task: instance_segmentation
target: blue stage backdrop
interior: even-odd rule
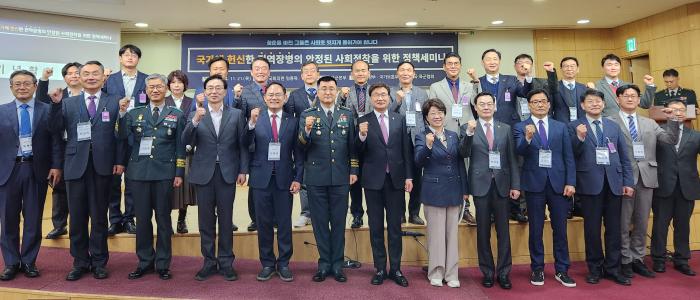
[[[182,36],[182,70],[186,72],[190,80],[190,88],[199,87],[208,74],[208,61],[217,56],[225,57],[230,64],[229,83],[249,84],[252,80],[250,73],[250,63],[255,57],[264,56],[271,62],[271,80],[282,82],[286,87],[298,88],[303,85],[300,76],[300,68],[303,63],[310,60],[317,62],[320,66],[321,74],[333,76],[338,80],[340,86],[349,86],[352,82],[350,75],[350,68],[353,61],[360,59],[368,61],[371,67],[371,82],[383,81],[391,85],[396,84],[396,67],[399,62],[409,60],[417,67],[415,85],[425,86],[444,77],[442,69],[442,61],[446,53],[457,52],[458,40],[455,33],[437,34],[410,34],[300,34],[280,35],[186,34]]]

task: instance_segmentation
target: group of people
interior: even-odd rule
[[[39,277],[36,261],[41,242],[41,218],[48,184],[53,188],[53,228],[47,239],[66,234],[66,218],[69,212],[70,252],[75,261],[65,280],[78,280],[88,272],[98,279],[108,278],[107,236],[122,232],[135,233],[138,265],[127,277],[134,280],[154,271],[163,280],[171,279],[171,209],[179,209],[176,232],[187,232],[185,217],[188,205],[197,205],[203,264],[194,279],[202,281],[217,273],[231,281],[239,278],[233,266],[233,205],[237,185],[249,184],[249,231],[258,231],[258,246],[262,268],[256,278],[262,282],[276,275],[285,282],[294,280],[288,263],[292,255],[292,227],[312,224],[319,254],[318,269],[311,279],[319,283],[331,275],[339,283],[348,280],[343,270],[346,216],[350,208],[353,229],[363,226],[363,197],[366,205],[374,268],[371,284],[379,285],[388,279],[405,288],[409,282],[401,271],[402,223],[427,224],[428,279],[433,286],[459,287],[458,225],[462,219],[476,226],[478,256],[483,286],[510,289],[511,251],[508,219],[529,223],[530,283],[544,285],[543,225],[548,218],[552,226],[555,279],[568,288],[577,284],[567,273],[570,266],[566,222],[577,205],[583,217],[588,283],[597,284],[602,277],[627,286],[635,273],[648,278],[665,271],[667,234],[671,219],[674,225],[674,267],[683,274],[696,275],[689,265],[689,221],[700,187],[696,164],[700,146],[700,133],[683,125],[688,109],[696,104],[695,93],[679,87],[677,70],[663,72],[667,89],[657,93],[652,76],[644,76],[645,90],[620,80],[621,59],[611,53],[600,60],[604,75],[600,82],[583,84],[576,81],[579,66],[576,57],[566,57],[559,62],[563,79],[558,81],[554,63],[544,62],[547,79],[532,78],[533,57],[523,53],[513,61],[517,76],[500,74],[501,53],[493,48],[482,52],[483,77],[467,68],[468,79],[461,78],[461,57],[455,53],[444,54],[445,79],[433,83],[427,91],[412,84],[417,72],[411,61],[400,62],[396,69],[399,84],[393,87],[381,82],[370,84],[370,65],[361,59],[351,64],[352,87],[339,87],[335,78],[321,75],[317,62],[305,62],[300,69],[304,87],[289,93],[282,83],[270,81],[271,63],[263,56],[251,60],[252,84],[230,86],[228,79],[229,62],[221,57],[208,61],[210,73],[192,99],[184,95],[189,83],[183,71],[148,75],[136,70],[142,51],[134,45],[124,45],[119,52],[121,71],[110,75],[99,61],[67,64],[61,71],[68,87],[49,91],[47,81],[53,70],[46,69],[39,80],[30,72],[18,69],[9,78],[15,100],[0,106],[0,125],[2,150],[0,185],[1,248],[5,264],[0,280],[10,280],[22,272],[28,277]],[[662,125],[636,113],[637,107],[647,108],[661,104],[668,120]],[[654,210],[651,246],[652,270],[644,264],[648,217]],[[292,196],[301,193],[302,216],[292,225]],[[491,226],[496,227],[498,262],[494,262],[491,240]],[[121,210],[122,173],[124,177],[124,214]],[[155,213],[157,239],[154,245],[152,217]],[[468,211],[471,196],[477,217]],[[20,248],[20,213],[24,221]],[[273,250],[277,228],[277,256]],[[426,221],[420,218],[421,203]],[[405,192],[410,194],[407,210]]]

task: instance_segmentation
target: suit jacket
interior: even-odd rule
[[[362,141],[358,134],[356,138],[356,144],[359,148],[359,155],[363,158],[362,167],[361,186],[367,189],[378,190],[383,189],[386,173],[386,167],[387,163],[389,167],[389,172],[394,188],[399,189],[403,189],[405,185],[405,180],[413,178],[413,168],[412,143],[409,136],[406,132],[405,118],[396,112],[388,112],[386,116],[389,121],[388,133],[389,131],[388,143],[384,141],[380,125],[375,113],[370,113],[363,116],[358,119],[358,124],[368,121],[368,131],[366,139]]]
[[[184,96],[180,105],[180,107],[176,107],[177,108],[183,112],[185,120],[189,119],[189,116],[192,111],[196,110],[196,107],[195,102],[192,98],[185,96]],[[175,101],[174,100],[172,96],[169,96],[165,98],[165,104],[166,106],[175,107]]]
[[[526,79],[522,84],[514,75],[509,75],[499,74],[498,90],[494,94],[496,97],[496,111],[494,115],[494,119],[512,126],[521,120],[517,111],[518,102],[516,97],[526,97],[532,87],[532,83],[528,83]],[[487,76],[485,75],[479,78],[481,90],[485,91],[492,92],[486,85],[488,81]],[[506,92],[510,93],[510,101],[506,101],[505,96]]]
[[[236,98],[236,107],[240,109],[244,114],[246,120],[250,117],[250,113],[254,108],[258,107],[262,110],[266,109],[266,105],[261,91],[257,83],[253,82],[248,85],[244,86],[241,92],[241,96],[238,98]]]
[[[596,164],[596,137],[593,132],[592,126],[584,116],[580,119],[569,123],[569,134],[572,141],[576,166],[576,181],[582,183],[577,188],[577,193],[585,195],[597,195],[601,193],[604,183],[606,179],[613,194],[621,196],[623,187],[634,187],[634,182],[631,164],[627,153],[628,149],[624,143],[623,133],[619,126],[613,121],[607,118],[602,118],[603,126],[602,128],[605,142],[611,142],[617,151],[609,154],[610,161],[610,165],[600,165]],[[587,136],[583,142],[579,140],[576,134],[576,127],[581,124],[587,125]]]
[[[500,161],[501,169],[489,169],[489,151],[488,141],[480,122],[478,122],[474,134],[470,136],[466,135],[467,125],[462,125],[461,132],[463,137],[460,146],[460,152],[464,158],[470,158],[468,174],[470,190],[473,196],[482,197],[488,194],[493,179],[495,182],[499,197],[509,197],[509,190],[520,190],[520,172],[517,161],[511,128],[506,124],[493,120],[494,127],[492,130],[494,134],[494,145],[492,151],[498,151],[500,155]]]
[[[246,121],[241,111],[224,105],[220,127],[217,136],[209,109],[196,127],[192,122],[193,114],[191,114],[182,136],[184,144],[190,145],[195,149],[189,174],[189,181],[194,184],[205,185],[209,183],[213,176],[218,156],[219,165],[223,179],[229,184],[235,184],[238,174],[248,174],[249,154],[247,138],[247,126]]]
[[[123,81],[123,73],[120,71],[110,75],[104,85],[102,91],[121,99],[125,97],[133,97],[135,100],[134,107],[144,106],[148,104],[148,97],[146,103],[139,103],[139,96],[141,93],[145,93],[146,85],[145,80],[148,75],[142,72],[138,71],[135,84],[132,95],[125,95],[125,89]]]
[[[458,132],[460,126],[470,120],[475,120],[472,107],[474,98],[479,92],[479,84],[472,84],[471,81],[459,79],[459,93],[460,101],[462,104],[462,118],[458,120],[451,117],[452,107],[455,103],[447,77],[442,80],[431,84],[428,93],[428,99],[439,98],[446,107],[445,126],[446,129],[454,132]]]
[[[447,148],[436,137],[431,150],[426,145],[426,134],[431,132],[429,128],[427,130],[416,136],[414,159],[417,167],[421,168],[423,173],[420,199],[423,204],[440,207],[457,206],[463,204],[463,195],[469,195],[468,181],[464,161],[464,157],[460,154],[459,147],[459,139],[456,132],[445,130],[445,135],[447,142]]]
[[[607,81],[605,77],[595,82],[595,86],[596,90],[601,91],[604,95],[605,107],[602,113],[603,117],[608,117],[618,113],[620,109],[616,101],[617,97],[611,87]],[[639,106],[646,109],[650,107],[654,100],[654,95],[657,87],[647,86],[646,87],[643,93],[642,93]],[[621,86],[631,84],[620,79],[618,79],[618,86]]]
[[[298,141],[298,119],[283,111],[279,126],[278,137],[278,141],[281,145],[280,157],[280,161],[272,161],[268,160],[268,153],[269,143],[273,142],[272,128],[268,111],[265,110],[260,113],[255,129],[247,129],[248,141],[255,144],[255,152],[252,153],[252,158],[250,164],[250,170],[249,183],[250,187],[260,189],[267,189],[273,172],[273,162],[277,189],[282,190],[288,190],[293,180],[294,181],[301,183],[303,178],[303,150]]]
[[[700,177],[698,176],[697,161],[697,157],[700,152],[700,133],[688,127],[684,126],[681,136],[680,144],[677,151],[675,145],[664,143],[657,143],[657,156],[659,161],[658,174],[660,179],[659,186],[653,194],[658,197],[671,197],[676,188],[680,179],[680,186],[683,197],[691,202],[700,198]],[[669,123],[663,125],[668,132]]]
[[[513,134],[515,139],[516,153],[523,157],[523,162],[521,176],[521,185],[523,190],[529,192],[543,192],[545,188],[547,178],[555,193],[563,193],[565,185],[576,186],[576,182],[583,182],[577,180],[575,170],[576,170],[570,137],[565,123],[560,122],[550,118],[548,120],[547,137],[548,145],[547,149],[543,148],[539,135],[536,133],[528,145],[525,135],[525,127],[528,125],[535,125],[532,118],[526,120],[516,124],[513,129]],[[544,168],[539,166],[539,149],[552,150],[552,168]]]
[[[34,101],[32,124],[32,140],[33,168],[35,180],[39,183],[46,183],[46,179],[48,175],[49,169],[62,169],[62,140],[59,134],[58,134],[50,128],[49,117],[50,105],[38,101]],[[0,186],[5,185],[10,177],[13,171],[19,147],[19,125],[16,104],[14,100],[8,103],[0,105],[0,132],[4,132],[0,137],[0,144],[4,146],[0,148]],[[44,195],[39,195],[39,197],[44,197]]]
[[[522,105],[528,105],[527,97],[523,97],[517,96],[518,102],[516,106],[517,112],[521,121],[522,121],[530,117],[531,115],[530,113],[524,114],[522,109]],[[531,86],[531,90],[540,89],[548,90],[548,81],[543,78],[532,78]]]
[[[293,117],[299,118],[303,111],[313,106],[310,103],[311,101],[314,107],[317,103],[317,99],[308,94],[304,87],[292,91],[285,105],[286,109],[284,110],[293,114]]]
[[[113,165],[125,165],[125,143],[117,139],[116,128],[119,117],[119,98],[102,91],[97,108],[95,117],[90,119],[85,102],[85,94],[75,96],[64,99],[60,104],[51,104],[50,125],[57,134],[62,134],[65,129],[67,136],[65,150],[64,173],[64,180],[75,180],[81,178],[86,170],[89,157],[92,157],[92,162],[95,170],[99,175],[106,176],[113,174]],[[77,125],[81,122],[91,122],[91,140],[77,141]],[[110,118],[108,122],[103,122],[101,113],[107,111]]]
[[[637,128],[638,136],[644,146],[645,159],[634,159],[633,148],[633,143],[629,128],[618,113],[609,117],[619,125],[623,133],[625,145],[627,148],[627,154],[632,166],[634,182],[636,185],[641,174],[641,177],[643,186],[649,188],[658,188],[657,168],[656,149],[657,143],[665,143],[675,145],[678,140],[678,133],[679,129],[678,122],[668,121],[671,124],[676,124],[676,126],[671,126],[669,131],[663,130],[654,120],[641,116],[637,114]]]
[[[368,83],[365,83],[365,111],[360,111],[359,107],[358,96],[355,83],[350,88],[349,86],[350,91],[347,98],[342,100],[344,106],[351,110],[353,114],[355,121],[362,115],[367,114],[372,112],[373,110],[372,102],[369,95],[369,89],[372,85]]]
[[[571,121],[569,107],[575,107],[577,111],[577,119],[580,118],[585,117],[585,112],[582,108],[579,100],[581,95],[585,92],[587,88],[584,84],[577,82],[575,83],[573,92],[566,86],[562,80],[557,81],[557,73],[556,72],[548,72],[548,91],[550,95],[550,101],[551,105],[550,112],[554,119],[566,124]]]
[[[654,97],[654,105],[659,106],[663,106],[672,99],[678,99],[686,103],[686,105],[697,105],[697,101],[695,92],[691,89],[688,89],[680,87],[678,89],[678,94],[673,97],[668,89],[664,89],[656,93]]]
[[[420,110],[416,110],[415,103],[418,103],[420,108],[422,108],[422,106],[428,98],[427,92],[422,88],[414,85],[411,90],[411,107],[408,107],[405,97],[400,103],[396,101],[397,97],[397,92],[402,88],[398,87],[393,87],[391,90],[390,95],[392,99],[392,106],[391,110],[398,113],[404,117],[409,110],[415,113],[416,125],[406,127],[408,134],[410,134],[411,144],[413,144],[416,135],[424,131],[425,129],[425,121],[424,121]]]
[[[51,104],[51,99],[48,93],[49,91],[49,81],[38,80],[37,89],[35,93],[35,99],[39,101],[47,104]],[[63,91],[62,99],[65,99],[69,97],[68,90],[68,88],[64,88]]]

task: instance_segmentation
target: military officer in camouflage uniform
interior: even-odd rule
[[[139,262],[135,271],[129,274],[128,279],[137,279],[155,269],[161,279],[166,280],[172,278],[169,269],[172,255],[171,242],[172,231],[171,216],[171,199],[173,188],[181,186],[185,163],[185,146],[180,139],[185,123],[183,112],[176,108],[165,105],[166,87],[167,80],[162,74],[152,74],[146,78],[146,92],[151,101],[147,106],[137,107],[127,112],[128,99],[120,100],[120,110],[121,118],[118,130],[120,139],[132,141],[132,149],[128,161],[128,169],[126,176],[131,181],[134,192],[135,215],[138,223],[136,235],[136,250]],[[151,220],[154,210],[157,227],[157,239],[155,252],[153,248],[153,230]]]

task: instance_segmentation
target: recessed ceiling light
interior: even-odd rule
[[[222,0],[208,0],[209,3],[216,4],[220,4],[224,1]]]
[[[148,24],[147,23],[139,22],[137,23],[136,23],[133,25],[140,28],[144,28],[148,27]]]
[[[317,25],[319,25],[319,27],[330,27],[331,25],[331,23],[327,22],[321,22]]]
[[[415,21],[409,21],[404,24],[407,26],[412,26],[410,27],[416,26],[419,24]]]
[[[493,25],[500,25],[504,23],[504,21],[502,20],[495,20],[490,23]]]
[[[580,19],[582,20],[578,20],[577,23],[578,24],[586,24],[590,23],[590,20],[586,19]]]
[[[319,2],[324,3],[330,3],[334,1],[335,0],[319,0]]]
[[[231,22],[233,23],[229,23],[228,26],[230,27],[237,28],[241,27],[241,24],[236,22]]]

